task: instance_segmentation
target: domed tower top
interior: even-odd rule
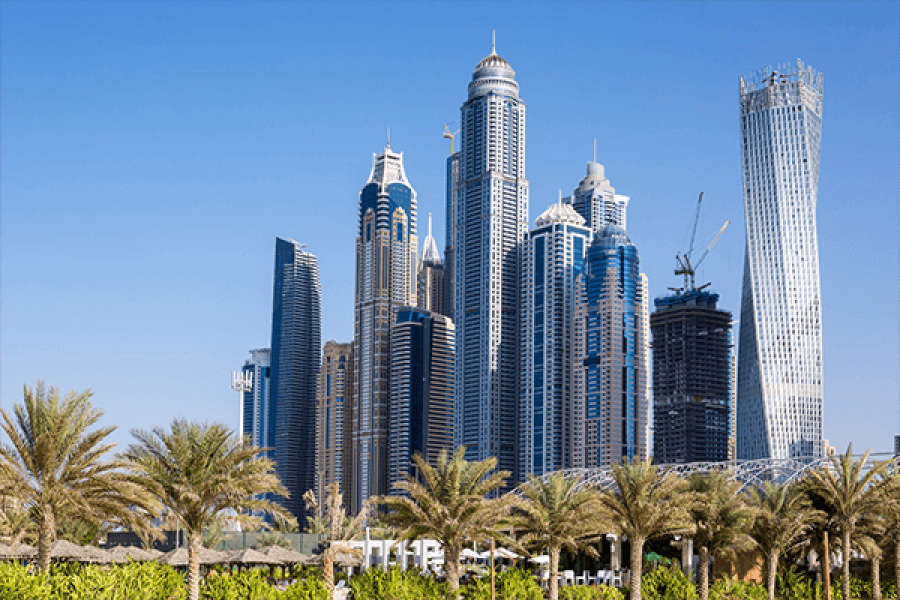
[[[492,42],[492,53],[481,60],[474,70],[471,82],[468,87],[468,96],[470,100],[484,95],[491,92],[518,98],[519,87],[515,79],[515,72],[507,61],[496,53],[495,38]]]

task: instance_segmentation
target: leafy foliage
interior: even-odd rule
[[[768,597],[765,588],[757,583],[749,582],[744,582],[727,576],[717,581],[711,586],[709,592],[711,600],[764,600]]]
[[[560,590],[560,600],[624,600],[625,596],[621,590],[615,587],[603,584],[594,586],[571,586],[565,587]]]
[[[543,594],[535,578],[530,572],[517,569],[511,569],[495,575],[495,599],[500,600],[542,600]],[[487,600],[491,599],[490,590],[490,577],[487,575],[470,583],[462,588],[462,599],[467,600]]]
[[[430,577],[421,575],[411,570],[404,571],[395,566],[386,571],[378,568],[371,568],[360,574],[352,576],[350,585],[354,598],[388,598],[398,600],[443,600],[448,597],[449,587],[448,583],[437,583]]]
[[[681,570],[675,567],[659,567],[646,574],[641,583],[642,597],[648,600],[695,600],[698,596],[696,586],[685,576]]]

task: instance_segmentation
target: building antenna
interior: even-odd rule
[[[559,195],[558,204],[561,208],[562,204],[562,192],[560,188],[559,191]]]
[[[390,149],[390,128],[388,125],[387,130],[387,149]]]
[[[492,30],[492,55],[496,54],[496,30]]]
[[[428,228],[428,236],[431,237],[432,235],[432,213],[429,213]]]

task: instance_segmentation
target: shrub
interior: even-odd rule
[[[648,600],[695,600],[698,596],[696,587],[677,567],[660,567],[643,575],[641,583],[641,594],[643,599]]]
[[[766,589],[761,585],[756,583],[739,581],[735,578],[726,577],[717,581],[710,587],[709,594],[710,600],[766,600],[768,595]],[[811,595],[806,598],[812,598]]]
[[[594,586],[571,586],[560,588],[559,596],[561,600],[624,600],[625,596],[622,591],[615,587],[602,584]]]
[[[284,600],[328,600],[328,593],[324,583],[321,578],[316,576],[298,580],[290,586],[287,589],[281,597]]]
[[[794,564],[776,576],[776,595],[786,600],[806,600],[815,597],[815,583],[807,574],[799,572]]]
[[[350,584],[353,598],[359,600],[382,598],[394,600],[444,600],[448,597],[449,585],[436,583],[431,577],[421,575],[411,570],[404,571],[395,566],[386,571],[379,568],[371,568],[360,574],[352,576]]]
[[[531,572],[518,569],[511,569],[495,575],[495,599],[500,600],[543,600],[543,593],[534,576]],[[490,578],[489,574],[461,588],[462,597],[466,600],[490,600]]]

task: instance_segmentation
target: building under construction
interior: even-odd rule
[[[731,333],[731,313],[716,308],[718,294],[692,289],[654,300],[656,311],[650,316],[650,328],[652,333],[654,409],[654,462],[662,464],[721,461],[728,459],[732,386]]]

